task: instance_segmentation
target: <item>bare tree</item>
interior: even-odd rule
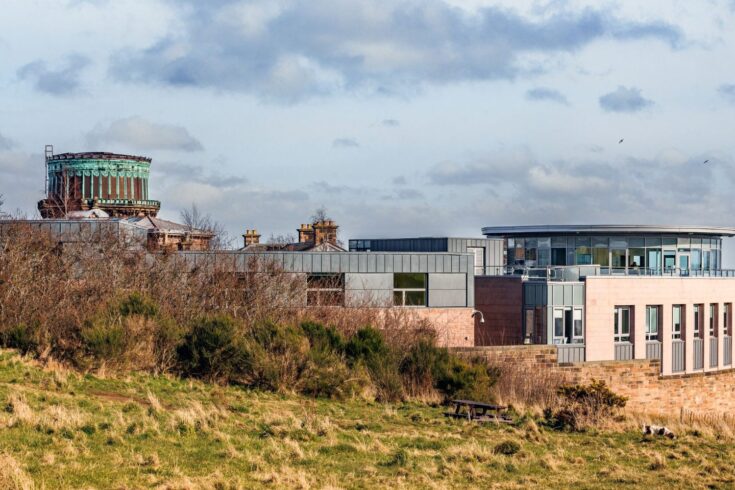
[[[312,224],[332,219],[329,217],[325,206],[321,205],[323,206],[318,207],[310,219],[311,219]]]
[[[297,241],[293,234],[278,234],[280,235],[271,234],[269,238],[267,243],[271,244],[284,245],[294,243]]]
[[[182,210],[180,214],[183,224],[192,231],[202,231],[212,233],[214,236],[210,243],[210,248],[216,250],[222,250],[230,248],[233,240],[229,235],[223,225],[212,218],[210,214],[202,212],[194,202],[191,203],[191,208]]]

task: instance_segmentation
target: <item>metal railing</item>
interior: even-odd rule
[[[633,344],[629,342],[616,342],[614,348],[615,346],[615,360],[631,360],[633,357]]]
[[[713,368],[718,366],[718,337],[710,337],[709,342],[710,340],[710,359],[709,368]]]
[[[571,266],[547,266],[543,267],[509,266],[489,266],[484,268],[484,275],[495,276],[501,275],[520,276],[527,280],[560,281],[577,281],[588,276],[611,276],[676,277],[735,277],[735,269],[696,270],[677,268],[619,268],[594,265],[575,265]]]
[[[646,359],[656,359],[661,360],[661,352],[662,350],[660,341],[646,341]]]
[[[576,363],[585,361],[585,344],[563,344],[561,345],[557,345],[557,363]]]
[[[704,363],[704,343],[703,339],[699,338],[695,338],[693,342],[693,369],[698,370],[703,369]]]
[[[677,373],[684,372],[685,368],[685,342],[681,340],[672,340],[672,372]]]
[[[723,335],[723,365],[728,366],[732,365],[732,337],[728,335]]]

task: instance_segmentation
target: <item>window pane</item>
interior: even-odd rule
[[[563,337],[564,333],[563,318],[563,311],[557,308],[554,312],[554,337]]]
[[[426,274],[418,273],[394,273],[394,288],[420,288],[422,289],[426,287]]]
[[[397,306],[403,306],[403,292],[401,291],[394,291],[393,300],[394,298],[394,305]]]
[[[583,337],[582,322],[582,310],[578,309],[574,309],[574,337]]]
[[[622,323],[621,327],[622,329],[622,333],[624,336],[629,335],[630,332],[629,315],[630,310],[626,308],[622,310]]]
[[[606,248],[593,248],[593,264],[607,267],[609,264],[609,250]]]
[[[426,295],[425,291],[405,291],[405,306],[426,306]]]

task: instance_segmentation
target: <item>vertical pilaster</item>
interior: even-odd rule
[[[633,333],[632,337],[633,343],[633,359],[646,359],[646,337],[645,333],[646,327],[646,306],[643,304],[636,304],[633,308]]]

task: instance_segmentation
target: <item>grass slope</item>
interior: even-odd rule
[[[277,395],[148,375],[130,375],[124,379],[75,374],[58,367],[40,367],[7,350],[0,353],[0,488],[260,488],[471,487],[514,488],[612,488],[617,486],[731,488],[735,483],[735,444],[712,434],[687,433],[677,439],[645,439],[634,430],[590,433],[560,433],[541,428],[530,418],[515,427],[485,425],[445,419],[442,408],[416,404],[378,404],[358,400],[341,402]],[[496,445],[506,441],[516,441],[521,449],[511,456],[495,452]]]

